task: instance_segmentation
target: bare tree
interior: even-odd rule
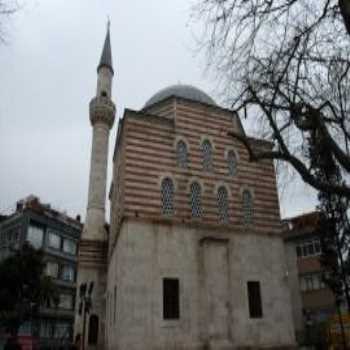
[[[260,136],[271,142],[271,150],[255,150],[248,137],[231,131],[231,135],[240,141],[248,150],[251,162],[270,158],[287,163],[302,176],[303,181],[320,191],[331,192],[350,199],[349,173],[350,169],[349,144],[350,138],[349,122],[350,62],[350,0],[197,0],[201,2],[195,8],[198,18],[205,23],[205,31],[201,42],[207,50],[209,66],[214,69],[225,84],[225,94],[233,108],[238,114],[255,120],[259,125],[259,129],[264,131]],[[316,175],[307,152],[310,135],[316,133],[331,152],[344,177],[343,181],[335,183]]]
[[[18,11],[19,7],[19,5],[17,1],[13,0],[0,0],[0,43],[5,43],[6,33],[4,26],[4,22],[16,12]]]

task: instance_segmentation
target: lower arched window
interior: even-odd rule
[[[161,207],[162,213],[163,215],[170,216],[173,214],[174,210],[174,184],[171,178],[167,177],[162,180],[161,187],[161,201],[162,209]]]
[[[201,195],[201,187],[199,183],[197,182],[193,182],[190,187],[190,197],[191,213],[192,217],[200,217],[202,214]]]
[[[243,205],[243,215],[244,223],[246,224],[250,224],[253,220],[253,198],[251,192],[248,190],[244,190],[242,195]]]
[[[99,320],[97,315],[91,315],[89,319],[88,341],[88,344],[91,345],[96,345],[98,341],[98,336]]]
[[[217,197],[218,211],[219,217],[219,221],[223,223],[228,223],[229,219],[229,210],[228,197],[228,193],[227,189],[223,186],[222,186],[218,188]]]

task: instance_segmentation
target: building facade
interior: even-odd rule
[[[31,196],[18,202],[16,211],[3,220],[0,224],[0,260],[4,259],[9,256],[15,251],[20,249],[27,240],[35,249],[42,249],[44,253],[45,269],[46,275],[51,276],[59,292],[59,303],[55,305],[40,305],[39,318],[23,324],[19,332],[19,336],[29,338],[39,342],[41,346],[62,345],[72,341],[73,333],[74,307],[76,288],[76,271],[78,244],[82,228],[81,222],[51,208],[46,204],[42,204],[37,197]]]
[[[247,150],[235,139],[228,135],[230,131],[242,135],[246,135],[238,116],[231,111],[221,107],[203,91],[189,85],[178,85],[167,88],[154,95],[140,111],[125,110],[123,117],[119,122],[113,160],[113,177],[109,195],[111,205],[110,228],[107,234],[102,217],[104,215],[108,142],[108,134],[114,118],[111,97],[111,79],[113,72],[108,31],[98,71],[98,89],[89,112],[93,133],[87,224],[83,231],[79,254],[78,283],[92,281],[99,287],[92,294],[92,308],[87,328],[86,349],[185,349],[290,348],[295,346],[293,321],[274,167],[273,161],[250,162]],[[272,145],[261,140],[248,138],[254,149],[271,149]],[[77,314],[75,333],[82,333],[82,318]],[[96,132],[97,127],[104,130],[103,135]]]
[[[312,212],[285,220],[286,227],[285,234],[285,242],[287,247],[295,252],[296,260],[295,260],[298,273],[298,283],[292,287],[300,293],[301,299],[301,309],[303,317],[303,322],[321,322],[336,314],[335,301],[333,294],[329,288],[324,283],[322,279],[322,267],[320,261],[320,256],[322,252],[318,230],[318,212]],[[297,304],[293,303],[294,307]]]

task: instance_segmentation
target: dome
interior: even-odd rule
[[[189,85],[174,85],[161,90],[152,96],[146,103],[144,107],[145,108],[157,103],[168,98],[169,97],[174,96],[191,100],[211,105],[216,105],[215,101],[207,94],[201,90],[193,86]]]

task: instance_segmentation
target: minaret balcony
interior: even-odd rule
[[[95,125],[97,123],[102,123],[107,124],[110,129],[114,122],[116,109],[115,104],[107,97],[103,96],[99,96],[92,99],[89,106],[90,110],[90,120],[92,125]]]

